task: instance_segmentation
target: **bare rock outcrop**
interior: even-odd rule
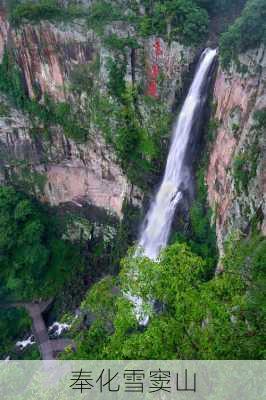
[[[266,218],[266,136],[265,127],[258,127],[256,120],[256,112],[266,110],[266,55],[265,46],[259,48],[240,56],[240,66],[233,65],[227,73],[220,68],[215,85],[215,99],[217,106],[215,117],[218,124],[217,136],[212,148],[207,178],[209,200],[216,214],[216,222],[219,247],[222,255],[225,241],[229,235],[236,231],[247,233],[253,218],[259,215],[261,233],[265,234]]]
[[[66,136],[59,126],[53,126],[49,140],[44,137],[41,127],[32,134],[32,123],[26,115],[11,106],[9,115],[0,116],[0,150],[1,154],[0,173],[2,182],[26,180],[39,198],[54,205],[70,202],[80,205],[87,203],[102,207],[121,216],[123,200],[129,198],[136,204],[140,204],[142,196],[139,190],[131,185],[116,159],[113,149],[106,145],[103,135],[93,124],[89,128],[89,137],[85,143],[78,143]],[[83,93],[76,96],[71,85],[71,75],[78,66],[90,66],[97,58],[99,65],[99,92],[108,98],[107,90],[108,78],[106,63],[110,57],[115,59],[115,53],[101,42],[100,37],[86,26],[86,22],[82,19],[71,23],[62,22],[55,24],[44,21],[32,24],[23,24],[16,29],[9,25],[3,8],[0,12],[0,61],[2,61],[5,51],[10,50],[23,75],[24,81],[29,97],[42,102],[46,93],[57,103],[67,101],[75,108],[77,104],[82,108],[87,95]],[[153,37],[149,39],[139,39],[139,47],[135,49],[126,48],[127,58],[127,66],[126,81],[130,84],[139,85],[144,89],[144,93],[154,97],[165,106],[165,113],[169,113],[175,99],[176,90],[182,90],[183,78],[195,56],[195,51],[175,42],[168,44],[159,38]],[[139,108],[144,125],[149,129],[158,123],[156,117],[148,104],[140,99]],[[121,21],[105,27],[107,35],[115,34],[118,38],[127,38],[133,28]],[[159,74],[164,74],[164,82],[162,86]],[[111,121],[110,127],[117,125]],[[4,97],[1,101],[5,103]]]

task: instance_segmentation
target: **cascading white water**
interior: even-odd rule
[[[209,74],[218,50],[206,49],[202,55],[194,79],[175,126],[172,142],[163,179],[154,201],[152,203],[145,219],[145,223],[140,236],[138,247],[142,249],[145,256],[151,259],[156,260],[160,252],[167,244],[175,212],[177,205],[182,198],[182,191],[187,189],[191,179],[185,166],[185,158],[188,152],[190,139],[193,134],[195,120],[203,115],[201,112],[203,104],[206,100],[206,82],[209,78]],[[142,306],[142,299],[135,296],[129,296],[135,307],[135,311],[141,325],[146,325],[148,322],[148,317],[141,312]]]
[[[186,168],[184,168],[184,163],[190,137],[193,133],[193,124],[202,101],[202,91],[205,87],[205,82],[209,75],[209,72],[217,52],[216,50],[206,49],[202,55],[197,72],[178,118],[174,131],[172,142],[163,179],[154,201],[151,206],[146,217],[146,224],[140,236],[139,245],[143,250],[145,255],[152,259],[156,259],[161,251],[167,244],[176,207],[182,196],[182,188],[186,188],[189,179]]]

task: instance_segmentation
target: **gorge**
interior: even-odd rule
[[[244,359],[264,357],[263,333],[265,329],[266,197],[266,101],[265,0],[129,0],[0,0],[0,304],[43,302],[54,299],[43,318],[47,327],[58,321],[71,327],[65,336],[76,344],[59,355],[64,359]],[[13,344],[32,335],[32,323],[26,310],[0,308],[0,358],[41,358],[36,345],[19,352]],[[141,318],[123,293],[130,293],[136,308],[141,298],[141,309],[148,324],[138,324]]]

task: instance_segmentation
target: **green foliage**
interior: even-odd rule
[[[148,16],[149,15],[145,15],[139,20],[138,24],[138,28],[139,32],[142,37],[146,37],[150,36],[151,32],[153,32],[154,28],[153,27],[153,22],[152,17]]]
[[[218,253],[216,237],[216,231],[215,226],[212,222],[212,211],[208,205],[207,194],[207,189],[205,181],[205,168],[201,167],[197,173],[197,194],[195,200],[194,200],[190,209],[190,225],[188,230],[184,232],[179,232],[172,237],[172,242],[176,241],[189,244],[190,247],[194,254],[196,254],[203,258],[206,264],[205,270],[205,277],[209,278],[212,276],[217,265],[218,257]]]
[[[126,65],[123,54],[119,54],[116,61],[109,59],[107,65],[109,75],[108,88],[111,98],[107,99],[100,96],[95,96],[95,121],[103,133],[106,140],[114,149],[122,168],[132,182],[136,183],[141,187],[146,187],[147,181],[145,178],[152,168],[152,162],[158,154],[159,143],[159,138],[150,134],[147,128],[143,126],[143,122],[138,109],[138,97],[135,88],[127,86],[125,81]],[[156,129],[160,128],[159,124]]]
[[[71,20],[75,18],[79,18],[84,16],[84,12],[79,8],[75,6],[64,7],[56,0],[42,0],[37,2],[33,0],[29,0],[20,4],[16,4],[11,8],[10,17],[10,22],[16,27],[20,26],[21,24],[31,22],[37,23],[43,20],[58,21],[66,21]]]
[[[219,128],[219,121],[216,119],[211,119],[208,124],[207,131],[207,141],[208,145],[211,145],[214,141],[216,137],[218,126]],[[215,113],[215,110],[211,111],[214,113]]]
[[[134,3],[124,5],[122,4],[117,5],[106,1],[94,2],[90,8],[88,23],[89,28],[96,30],[98,34],[103,35],[105,26],[109,23],[116,21],[126,21],[134,25],[141,36],[149,36],[153,34],[168,37],[168,29],[170,26],[170,34],[172,39],[177,39],[182,40],[190,45],[198,44],[207,34],[209,21],[207,12],[193,0],[172,0],[156,1],[151,2],[144,2],[146,11],[145,15],[140,14],[138,7],[134,7]],[[135,46],[136,42],[132,39],[119,39],[113,35],[105,39],[110,47],[124,47],[126,42],[129,47]]]
[[[229,11],[232,6],[232,0],[196,0],[196,3],[200,6],[204,8],[212,15],[214,15],[218,13]],[[244,3],[246,1],[244,0],[233,0],[233,3],[239,3],[240,5]]]
[[[23,79],[21,71],[15,63],[8,51],[5,51],[3,57],[2,63],[0,65],[0,91],[4,92],[14,103],[18,107],[22,108],[27,101],[27,97],[23,83]]]
[[[132,182],[139,182],[142,187],[145,182],[141,178],[145,179],[144,175],[140,177],[140,170],[142,174],[147,173],[151,167],[151,162],[149,162],[148,157],[151,157],[154,153],[154,145],[147,131],[141,127],[132,102],[130,102],[124,106],[122,110],[120,122],[114,144],[116,152],[120,161],[122,167]]]
[[[48,298],[54,295],[64,284],[67,279],[71,279],[77,271],[81,270],[83,266],[82,260],[74,246],[60,239],[59,233],[55,221],[51,218],[47,218],[47,213],[33,200],[9,187],[0,187],[0,260],[1,264],[0,277],[0,297],[6,301],[21,300],[29,300],[37,298]]]
[[[230,268],[232,276],[236,276],[240,273],[244,278],[247,283],[248,289],[246,293],[246,302],[244,311],[248,327],[248,331],[246,339],[246,344],[248,351],[256,353],[258,359],[265,358],[264,334],[266,327],[266,302],[265,298],[266,278],[265,268],[266,256],[266,240],[255,232],[249,237],[236,242],[232,239],[227,242],[226,249],[226,254],[223,260],[224,268]]]
[[[108,332],[111,333],[110,328],[112,331],[112,322],[115,315],[116,304],[115,300],[117,296],[114,291],[115,281],[112,277],[107,277],[95,284],[85,297],[80,307],[83,318],[83,322],[89,323],[90,327],[89,331],[83,329],[80,332],[80,321],[76,321],[72,329],[73,335],[74,333],[78,349],[76,354],[67,350],[65,352],[63,356],[64,359],[78,359],[86,358],[88,351],[90,351],[95,360],[101,352],[102,352],[108,336]]]
[[[198,183],[197,197],[193,203],[190,211],[191,223],[191,238],[189,243],[193,252],[201,256],[205,261],[208,267],[208,272],[212,274],[217,264],[218,257],[215,227],[211,222],[212,212],[208,206],[207,193],[204,170],[200,169],[198,174],[197,185]]]
[[[34,344],[29,346],[24,349],[22,353],[19,353],[15,355],[14,359],[23,360],[42,360],[41,353],[40,355],[39,349],[37,344],[36,343]]]
[[[243,153],[235,157],[233,167],[233,175],[237,190],[238,194],[242,191],[240,190],[246,190],[250,179],[249,175],[248,162],[248,157],[246,153]]]
[[[124,17],[119,6],[112,3],[112,6],[109,2],[102,0],[94,2],[91,7],[89,11],[89,15],[87,19],[88,23],[88,27],[95,30],[100,34],[102,34],[105,26],[109,23],[113,21],[122,20]]]
[[[140,33],[145,36],[153,34],[166,36],[167,34],[168,27],[170,27],[170,35],[171,39],[181,40],[189,45],[194,45],[199,43],[205,36],[207,34],[209,21],[207,12],[196,4],[193,0],[166,0],[164,1],[154,1],[152,6],[148,8],[147,13],[143,18],[140,18],[139,23]]]
[[[220,53],[223,66],[227,68],[232,61],[236,61],[239,54],[251,48],[256,48],[262,43],[266,42],[266,0],[248,0],[246,5],[242,14],[230,28],[228,31],[221,36],[220,45]]]
[[[0,117],[7,117],[9,114],[10,110],[8,106],[4,103],[0,101]]]
[[[79,64],[75,66],[70,73],[70,77],[71,85],[70,89],[75,93],[81,94],[82,92],[86,92],[91,95],[94,85],[94,81],[98,74],[100,69],[100,57],[98,54],[93,61],[89,65],[85,64]]]
[[[119,125],[117,130],[117,134],[114,140],[114,146],[122,167],[126,172],[132,182],[140,181],[138,174],[142,169],[142,172],[148,171],[150,164],[147,159],[147,157],[153,154],[153,143],[146,130],[142,128],[138,119],[134,105],[134,101],[132,92],[128,91],[123,95],[123,100],[124,104],[120,113]]]
[[[0,91],[4,92],[12,103],[17,107],[28,113],[33,123],[39,126],[40,121],[44,126],[44,131],[49,130],[52,125],[60,125],[63,129],[66,136],[70,137],[79,142],[85,141],[87,137],[87,131],[80,116],[72,108],[69,103],[64,102],[56,103],[47,95],[44,96],[43,103],[30,99],[23,84],[23,76],[21,71],[9,52],[5,51],[2,63],[0,66]]]
[[[0,340],[1,344],[0,349],[0,359],[2,360],[4,356],[7,356],[11,351],[14,346],[14,342],[20,338],[31,329],[31,321],[26,311],[22,308],[0,308]]]
[[[258,150],[258,141],[256,140],[251,147],[246,150],[245,152],[241,153],[235,157],[233,164],[233,176],[236,187],[237,194],[240,194],[242,190],[247,193],[250,180],[256,176],[257,172],[258,161],[260,153]]]
[[[217,265],[218,258],[218,254],[215,224],[213,222],[213,212],[210,207],[208,201],[208,191],[205,177],[209,162],[209,154],[212,143],[216,136],[217,132],[218,122],[214,119],[210,120],[206,129],[205,146],[202,158],[196,174],[196,195],[190,208],[190,216],[188,229],[179,232],[173,236],[172,241],[176,241],[184,243],[188,243],[193,252],[203,258],[206,263],[205,274],[206,279],[212,276]],[[215,108],[214,104],[211,108]]]
[[[125,60],[115,60],[109,59],[107,65],[109,76],[108,88],[112,96],[116,97],[119,101],[123,101],[124,96],[126,91],[126,85],[124,77],[126,72],[126,64]]]
[[[104,37],[104,43],[106,47],[110,48],[110,49],[123,51],[126,47],[133,49],[135,49],[139,47],[139,45],[137,41],[134,37],[130,37],[122,38],[119,37],[115,34],[111,34],[111,35]]]
[[[255,125],[255,129],[260,130],[265,130],[266,128],[266,108],[262,108],[264,109],[258,110],[254,113]]]
[[[24,160],[17,160],[9,159],[7,154],[7,159],[9,160],[11,169],[10,170],[10,178],[14,186],[34,195],[43,194],[46,182],[47,182],[47,178],[45,174],[39,172],[32,169],[32,164]]]
[[[146,258],[133,256],[134,248],[122,262],[122,269],[120,275],[120,284],[121,292],[113,290],[116,284],[113,280],[108,279],[97,284],[87,296],[83,306],[89,313],[94,312],[89,328],[81,331],[76,326],[73,334],[77,344],[77,353],[65,353],[62,358],[115,359],[259,359],[264,358],[263,347],[263,334],[265,327],[265,301],[262,294],[262,288],[265,283],[265,240],[257,237],[249,242],[245,241],[232,244],[231,250],[227,248],[227,255],[224,260],[225,270],[223,274],[206,281],[205,276],[206,263],[199,257],[192,253],[188,246],[177,243],[169,247],[162,253],[158,262],[154,262]],[[144,329],[140,329],[135,317],[132,304],[120,293],[128,293],[142,296],[144,311],[150,315],[149,325]],[[157,303],[157,312],[153,311],[150,304],[151,299]],[[255,255],[249,257],[253,250]]]

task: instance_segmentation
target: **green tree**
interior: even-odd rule
[[[242,14],[229,29],[229,30],[222,35],[220,41],[220,50],[223,66],[228,67],[232,61],[236,61],[239,54],[249,49],[258,47],[262,43],[266,43],[266,0],[248,0]]]
[[[30,300],[36,298],[48,298],[53,295],[62,287],[66,280],[71,278],[75,272],[82,268],[83,264],[77,250],[69,243],[67,243],[60,239],[60,235],[55,223],[36,201],[29,198],[25,195],[16,191],[10,187],[0,187],[0,194],[0,295],[3,301],[22,300]]]
[[[27,1],[19,3],[13,1],[13,6],[9,5],[10,15],[10,21],[13,25],[17,27],[24,23],[33,22],[37,23],[43,20],[50,20],[55,21],[66,20],[70,20],[75,18],[84,17],[84,12],[79,8],[75,6],[71,6],[67,7],[63,6],[59,1],[55,0],[43,0],[37,1],[31,0],[27,0]]]
[[[14,341],[18,339],[20,334],[22,335],[30,331],[31,326],[31,322],[30,318],[27,313],[24,309],[10,308],[0,308],[0,340],[1,344],[0,349],[0,359],[2,360],[4,356],[7,356],[14,346]]]
[[[120,291],[114,290],[118,283],[110,281],[99,283],[88,296],[86,302],[86,309],[94,313],[94,318],[89,328],[74,335],[79,347],[76,354],[66,354],[62,357],[113,359],[250,359],[263,358],[263,346],[262,342],[265,314],[265,303],[262,299],[260,282],[265,282],[265,272],[263,268],[265,261],[265,240],[257,239],[252,245],[260,243],[259,248],[250,262],[245,242],[232,245],[224,262],[225,273],[206,281],[205,273],[206,263],[191,251],[187,245],[177,243],[168,247],[161,255],[158,262],[154,262],[144,257],[136,257],[133,249],[126,258],[122,260],[122,269],[120,275]],[[126,299],[125,292],[142,297],[144,313],[151,315],[147,328],[140,327],[136,318],[132,303]],[[247,262],[252,270],[252,276],[248,279],[245,272]],[[151,301],[156,304],[156,313],[151,305]]]

